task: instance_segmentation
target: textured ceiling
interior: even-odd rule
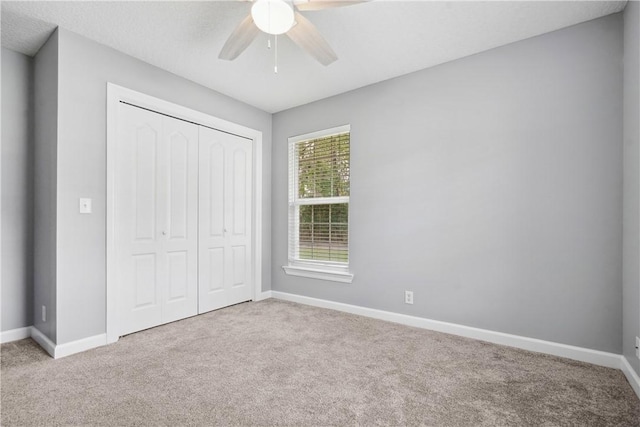
[[[234,1],[97,2],[93,1],[50,2],[23,1],[2,1],[2,46],[33,56],[57,25],[269,112],[276,112],[537,35],[617,12],[624,8],[625,1],[574,1],[501,1],[495,2],[373,1],[349,7],[304,13],[318,28],[338,54],[339,60],[325,68],[283,36],[278,39],[278,74],[273,73],[273,50],[266,49],[267,37],[261,33],[251,46],[234,62],[220,61],[217,56],[227,37],[250,10],[250,2]]]

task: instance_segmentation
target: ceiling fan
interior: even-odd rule
[[[302,11],[313,11],[351,5],[363,2],[363,0],[248,0],[253,2],[251,12],[235,29],[227,40],[218,57],[224,60],[234,60],[250,45],[260,31],[273,35],[285,34],[300,47],[321,63],[326,66],[337,60],[337,55],[322,36],[316,27],[299,12]]]

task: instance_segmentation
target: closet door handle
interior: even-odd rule
[[[167,232],[166,231],[162,231],[162,235],[165,236],[166,236]]]

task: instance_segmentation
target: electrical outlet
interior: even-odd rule
[[[405,291],[405,304],[413,304],[413,300],[414,300],[412,291]]]
[[[42,321],[45,322],[46,322],[46,306],[44,305],[42,305]]]
[[[92,213],[92,199],[88,198],[80,198],[79,201],[79,212],[82,214],[88,214]]]
[[[635,351],[636,357],[640,359],[640,337],[636,337],[635,342]]]

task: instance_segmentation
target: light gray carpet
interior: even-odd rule
[[[380,425],[480,426],[485,425],[595,425],[640,426],[640,402],[620,371],[323,309],[274,300],[242,304],[124,337],[118,343],[58,360],[50,359],[31,339],[1,345],[2,426],[62,425]]]

